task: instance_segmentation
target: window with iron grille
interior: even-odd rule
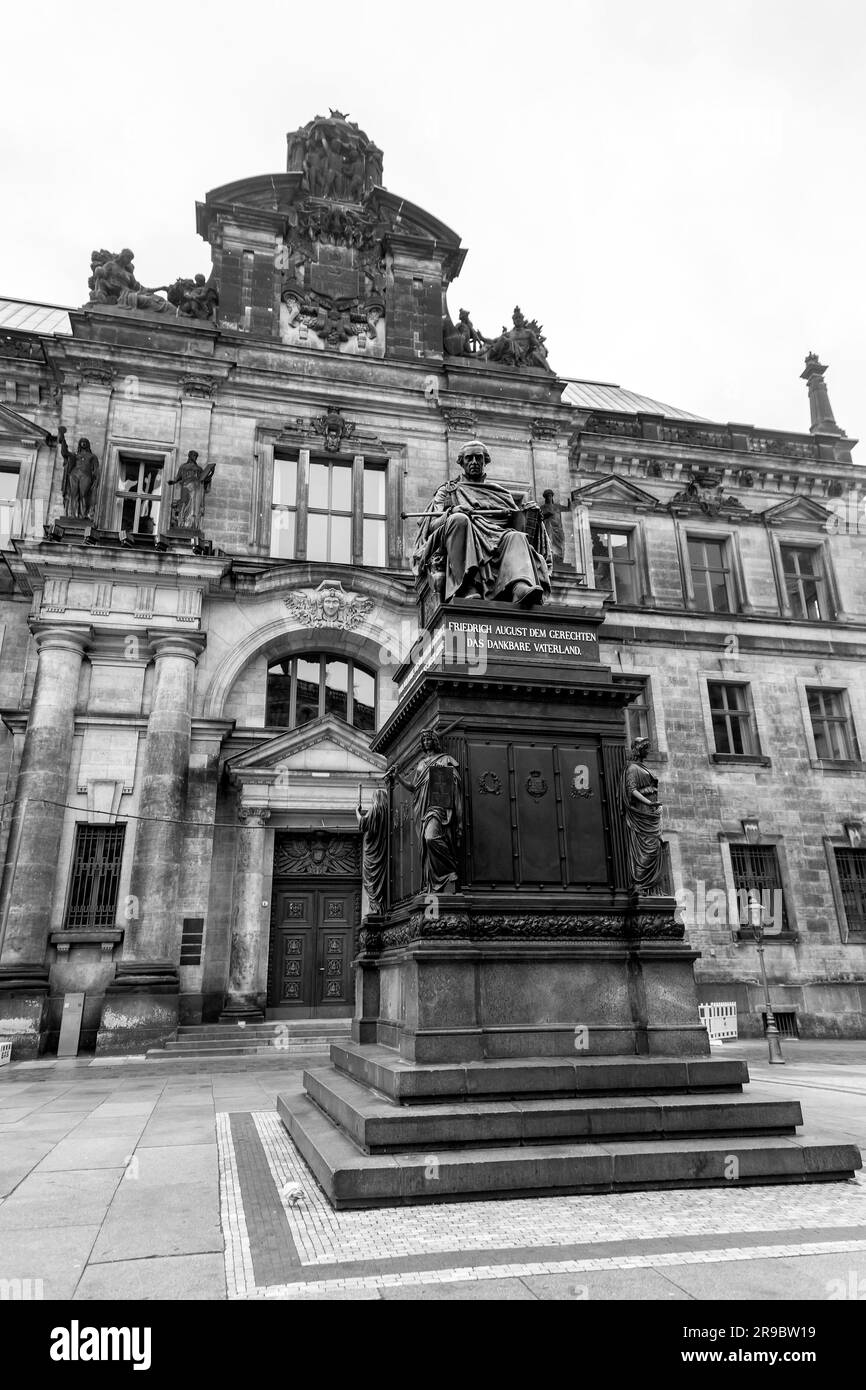
[[[70,891],[64,927],[68,929],[86,929],[113,928],[116,924],[116,915],[120,869],[126,828],[124,824],[105,826],[78,824],[76,828]]]
[[[735,591],[727,541],[696,537],[688,537],[688,555],[693,587],[695,607],[701,611],[712,612],[735,612],[734,595]]]
[[[824,688],[811,688],[806,691],[817,757],[829,761],[858,761],[860,755],[845,692],[841,690],[828,690]]]
[[[826,585],[820,550],[813,548],[782,545],[781,550],[783,576],[788,607],[793,617],[812,621],[825,619],[830,616],[826,593]]]
[[[642,689],[640,695],[625,707],[627,746],[629,747],[636,739],[646,739],[652,743],[650,718],[651,708],[650,700],[649,679],[644,677],[641,681]]]
[[[835,857],[846,921],[849,932],[866,933],[866,849],[845,848],[835,849]]]
[[[751,894],[755,894],[758,900],[772,912],[777,904],[781,905],[781,931],[789,931],[789,925],[776,846],[770,845],[750,844],[731,844],[730,849],[734,882],[740,903],[746,902]],[[748,931],[748,923],[740,922],[740,931]],[[773,897],[778,892],[779,898]]]
[[[749,696],[749,687],[743,684],[709,681],[708,688],[711,715],[716,753],[731,755],[758,755],[760,751]]]
[[[610,589],[615,603],[629,604],[638,603],[637,565],[635,551],[634,535],[632,531],[620,531],[591,527],[592,556],[596,588]]]

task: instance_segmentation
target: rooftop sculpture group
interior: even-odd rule
[[[198,274],[192,279],[180,277],[170,285],[149,288],[141,284],[135,276],[134,253],[130,248],[124,248],[117,254],[104,249],[93,251],[91,257],[91,273],[87,283],[90,291],[88,303],[154,313],[170,313],[173,309],[178,316],[203,321],[216,321],[216,311],[219,300],[219,294],[215,284],[206,280],[204,275]]]
[[[536,320],[527,321],[519,306],[515,306],[512,317],[512,328],[503,327],[501,332],[496,338],[488,338],[475,329],[468,310],[461,308],[457,325],[446,317],[443,333],[443,347],[446,356],[472,357],[518,368],[532,367],[550,371],[544,335]]]

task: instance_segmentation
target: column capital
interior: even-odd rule
[[[40,653],[47,649],[58,649],[77,652],[83,655],[88,648],[93,636],[93,628],[88,625],[58,624],[38,619],[31,619],[29,625],[35,642]]]
[[[206,636],[203,632],[194,634],[169,630],[147,629],[147,640],[156,659],[172,657],[190,660],[195,664],[206,646]]]
[[[239,822],[243,828],[262,828],[270,818],[271,813],[268,808],[248,806],[239,806],[237,813]]]

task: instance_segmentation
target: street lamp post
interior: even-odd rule
[[[750,896],[748,908],[751,927],[759,960],[764,995],[766,1019],[766,1035],[768,1046],[769,1064],[786,1064],[781,1048],[780,1035],[771,1004],[764,958],[764,931],[763,926],[764,908],[759,899]]]

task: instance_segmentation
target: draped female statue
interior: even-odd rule
[[[660,832],[660,806],[658,800],[658,779],[643,765],[650,747],[647,739],[637,739],[632,744],[630,757],[622,774],[621,787],[621,808],[623,814],[631,891],[638,893],[653,893],[664,873],[664,846]]]
[[[368,895],[370,913],[382,913],[385,909],[388,862],[388,794],[384,788],[374,790],[371,807],[365,811],[359,802],[356,813],[363,840],[363,881]]]

